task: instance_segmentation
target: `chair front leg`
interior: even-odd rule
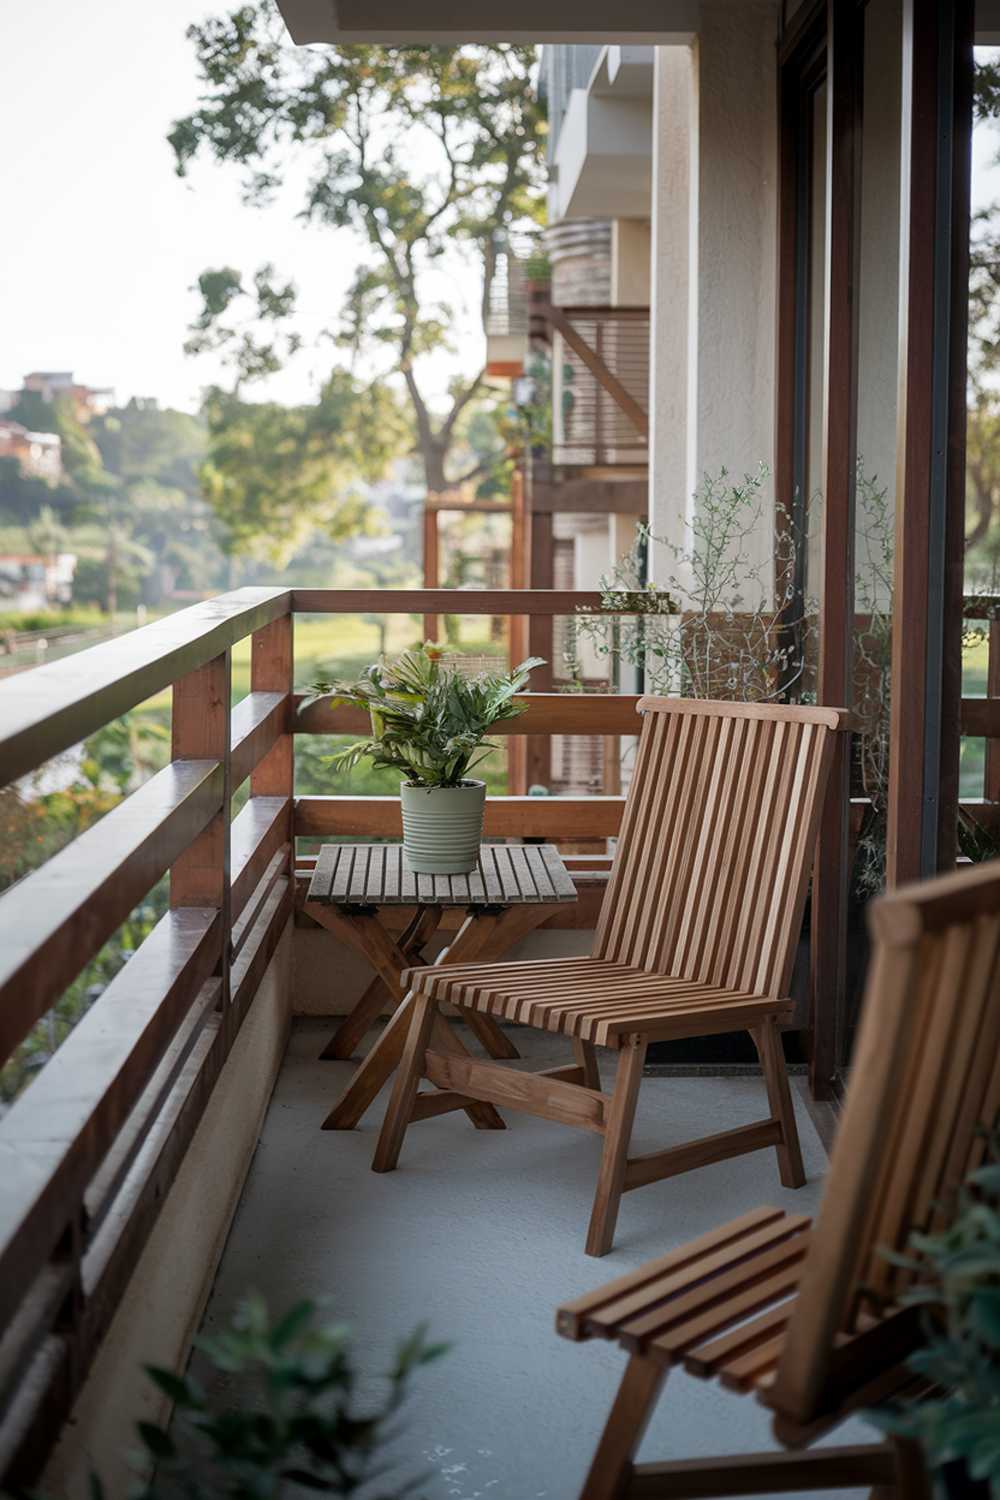
[[[437,1003],[430,995],[418,993],[403,1001],[404,1007],[412,1006],[412,1013],[401,1059],[396,1074],[390,1103],[384,1119],[372,1165],[374,1172],[387,1172],[395,1169],[407,1127],[410,1121],[424,1065],[424,1059],[436,1017]]]
[[[582,1490],[578,1500],[623,1500],[628,1493],[634,1457],[667,1374],[667,1368],[643,1356],[634,1355],[630,1359]]]
[[[787,1188],[800,1188],[806,1181],[794,1109],[780,1034],[776,1020],[769,1018],[751,1032],[760,1060],[766,1084],[771,1115],[779,1121],[783,1138],[776,1148],[781,1183]]]
[[[612,1245],[625,1178],[628,1151],[647,1046],[645,1039],[637,1034],[624,1038],[619,1058],[615,1084],[607,1119],[601,1164],[585,1249],[587,1254],[597,1257],[605,1255]]]

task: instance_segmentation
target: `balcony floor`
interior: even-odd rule
[[[587,1258],[582,1249],[600,1147],[598,1138],[509,1112],[507,1132],[474,1132],[463,1115],[449,1115],[413,1126],[397,1173],[379,1176],[369,1171],[381,1102],[354,1133],[322,1133],[318,1126],[353,1065],[316,1061],[330,1022],[297,1022],[206,1314],[206,1331],[213,1331],[247,1290],[262,1292],[275,1312],[303,1297],[323,1298],[357,1330],[363,1367],[374,1376],[387,1365],[393,1344],[421,1319],[453,1347],[447,1357],[420,1373],[394,1451],[402,1470],[431,1475],[417,1493],[432,1500],[573,1500],[624,1366],[621,1350],[600,1341],[574,1347],[552,1331],[555,1305],[763,1202],[812,1212],[818,1203],[826,1156],[798,1090],[794,1089],[809,1182],[798,1193],[781,1189],[772,1151],[757,1152],[625,1195],[615,1249],[601,1261]],[[770,1447],[768,1414],[754,1402],[674,1373],[651,1423],[640,1457],[659,1459]],[[650,1150],[745,1123],[767,1112],[760,1078],[667,1077],[644,1080],[634,1145]],[[566,1060],[555,1039],[541,1038],[533,1067]],[[871,1429],[856,1423],[836,1441],[872,1441]]]

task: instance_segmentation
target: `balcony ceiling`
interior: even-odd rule
[[[279,8],[295,43],[384,43],[506,41],[529,43],[612,43],[628,41],[665,44],[688,41],[697,32],[698,0],[625,0],[612,12],[595,0],[478,0],[474,7],[456,4],[456,0],[321,0],[278,0]]]

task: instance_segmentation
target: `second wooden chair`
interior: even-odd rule
[[[408,1123],[484,1100],[599,1133],[605,1141],[586,1246],[587,1254],[602,1255],[611,1247],[622,1192],[743,1152],[774,1147],[783,1185],[798,1188],[805,1177],[778,1027],[792,1013],[788,991],[821,808],[837,731],[846,724],[846,712],[831,708],[741,704],[645,697],[637,705],[644,722],[615,860],[590,957],[411,969],[405,977],[412,1014],[406,1045],[372,1168],[380,1172],[394,1169]],[[630,1157],[628,1151],[642,1071],[650,1042],[749,1029],[768,1085],[769,1116],[758,1123],[706,1137],[680,1147]],[[537,1073],[445,1054],[429,1046],[437,1007],[442,1002],[564,1035],[574,1043],[574,1064]],[[614,1092],[602,1092],[597,1063],[598,1047],[619,1055]],[[439,1091],[418,1093],[422,1076]]]

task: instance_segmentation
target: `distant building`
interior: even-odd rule
[[[27,612],[68,605],[72,598],[72,586],[78,557],[72,553],[61,553],[48,557],[34,554],[0,553],[0,602],[6,610]]]
[[[24,377],[23,389],[38,394],[47,404],[66,396],[71,400],[75,416],[82,422],[88,422],[91,417],[102,415],[113,405],[114,388],[94,388],[75,382],[72,371],[34,371]]]
[[[58,481],[62,474],[61,439],[57,434],[32,432],[21,424],[8,418],[0,418],[0,458],[13,458],[17,460],[22,474],[43,479],[53,483]]]

